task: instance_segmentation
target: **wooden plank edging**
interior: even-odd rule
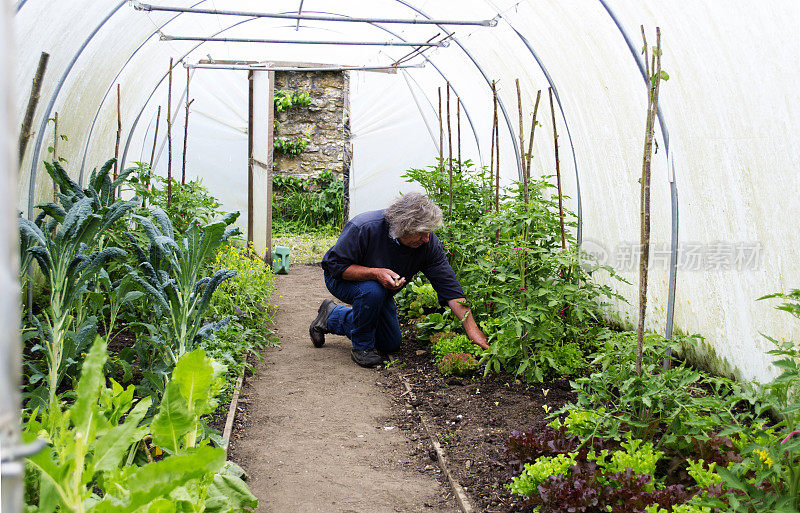
[[[230,437],[232,433],[233,424],[241,390],[243,385],[244,371],[237,380],[229,408],[222,437],[225,442],[225,446],[226,456],[230,443]]]

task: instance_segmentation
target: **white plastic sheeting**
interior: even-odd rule
[[[800,109],[796,100],[800,82],[800,4],[791,0],[762,3],[714,0],[692,2],[612,0],[442,0],[304,1],[303,13],[322,12],[354,17],[499,19],[497,27],[399,25],[302,21],[298,31],[293,21],[134,11],[126,2],[22,0],[14,21],[19,50],[15,75],[15,119],[20,121],[40,51],[52,53],[34,126],[42,141],[27,152],[20,181],[20,209],[27,212],[32,156],[44,158],[53,127],[44,121],[58,110],[61,130],[70,140],[59,147],[77,178],[85,152],[86,172],[112,155],[116,125],[116,82],[122,85],[123,147],[128,146],[127,163],[149,156],[156,106],[166,104],[165,74],[169,57],[195,62],[202,58],[295,61],[358,65],[388,64],[406,54],[409,48],[343,47],[300,45],[159,42],[153,33],[315,39],[424,41],[437,32],[454,31],[450,47],[430,49],[412,61],[426,66],[392,75],[353,72],[351,97],[354,156],[352,171],[353,210],[359,211],[380,206],[411,186],[398,177],[408,168],[432,165],[438,153],[437,89],[449,81],[462,101],[462,155],[481,163],[488,160],[492,111],[490,81],[497,80],[501,102],[501,168],[505,183],[516,178],[517,113],[514,80],[520,78],[527,128],[536,90],[543,89],[532,167],[537,175],[554,173],[553,144],[547,86],[555,86],[562,176],[570,210],[582,209],[582,240],[632,284],[611,283],[630,302],[614,305],[621,317],[634,320],[639,189],[646,94],[644,80],[623,34],[637,51],[642,46],[639,26],[644,24],[651,44],[658,25],[663,33],[663,66],[671,78],[661,89],[662,110],[674,164],[679,214],[679,253],[674,326],[680,331],[705,335],[710,364],[727,360],[743,378],[765,380],[771,374],[764,333],[779,337],[800,336],[791,318],[756,297],[799,286],[800,258],[794,249],[800,238],[792,223],[799,215]],[[202,178],[227,207],[242,209],[246,202],[246,79],[243,72],[196,71],[192,84],[193,110],[190,119],[189,172]],[[666,319],[673,210],[664,136],[659,133],[652,180],[654,247],[647,327],[663,333]],[[237,0],[218,2],[175,0],[168,5],[295,13],[300,2]],[[49,180],[36,179],[34,203],[49,195]],[[177,156],[181,149],[179,102],[173,100]],[[179,98],[186,75],[178,65],[173,96]],[[156,168],[163,173],[163,154]]]

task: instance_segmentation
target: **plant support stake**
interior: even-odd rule
[[[121,115],[121,90],[119,82],[117,85],[117,128],[115,144],[115,150],[114,157],[115,159],[113,171],[113,178],[115,182],[118,176],[119,162],[119,148],[122,130]],[[111,193],[112,199],[116,197],[117,193],[116,189]]]
[[[42,82],[49,58],[49,53],[42,52],[33,81],[30,95],[20,132],[18,144],[18,165],[22,164],[27,145],[31,135],[31,127],[35,110],[39,100]]]
[[[451,117],[450,114],[450,85],[448,81],[446,85],[447,89],[446,99],[447,103],[447,110],[446,108],[447,118],[448,144],[448,170],[449,176],[448,195],[449,199],[448,208],[448,218],[452,219],[453,193],[453,171],[452,164],[453,160],[452,145]]]
[[[499,127],[497,114],[498,102],[497,92],[495,88],[494,95],[494,125],[496,146],[495,187],[495,211],[499,216],[499,201],[500,179],[500,150]],[[498,227],[495,234],[495,244],[499,243],[499,235],[500,231]]]
[[[494,109],[491,137],[490,165],[489,168],[490,173],[489,182],[489,210],[491,210],[492,205],[491,196],[494,173],[494,161],[495,163],[494,155],[495,151],[497,119],[496,83],[493,79],[492,84],[493,105]]]
[[[161,107],[159,104],[158,108],[153,139],[153,143],[146,179],[144,184],[146,192],[150,190],[150,182],[152,174],[152,168],[154,163],[154,159],[157,142],[158,131],[160,122]],[[143,199],[143,207],[147,207],[147,201],[146,196]]]
[[[172,176],[172,145],[171,130],[172,126],[171,119],[171,104],[172,80],[173,58],[170,58],[168,78],[168,92],[167,111],[166,115],[167,125],[168,155],[167,190],[167,203],[168,209],[171,205],[171,194],[172,190],[171,186]]]
[[[518,104],[519,124],[519,157],[521,162],[521,166],[523,170],[523,180],[524,202],[526,209],[529,201],[528,177],[525,171],[524,134],[523,112],[519,79],[515,80]],[[524,277],[523,279],[523,288],[524,286]]]
[[[443,125],[442,104],[442,100],[441,89],[439,86],[438,91],[438,101],[439,123],[439,172],[440,178],[443,173]]]
[[[661,79],[661,63],[660,28],[656,26],[656,44],[651,62],[648,62],[648,47],[644,29],[641,25],[641,30],[644,43],[643,49],[648,89],[648,104],[642,173],[640,180],[641,188],[641,227],[640,231],[641,243],[640,247],[639,286],[639,315],[637,333],[636,374],[641,377],[642,358],[647,296],[647,280],[649,261],[650,229],[650,184],[652,151],[654,132],[654,125],[658,106],[659,86]]]
[[[189,101],[190,70],[187,66],[186,70],[187,74],[186,91],[185,116],[184,131],[184,140],[182,160],[182,172],[181,185],[185,185],[186,173],[186,162],[188,139],[188,123],[190,107],[194,100]]]
[[[457,160],[460,171],[461,169],[461,134],[460,111],[460,99],[457,95],[456,99],[457,107],[456,115],[457,125]]]
[[[537,123],[537,116],[538,108],[540,101],[541,94],[541,90],[538,90],[532,118],[527,156],[525,170],[526,180],[530,180],[530,169],[532,157],[533,143],[535,130]],[[528,201],[526,198],[526,202]]]
[[[557,181],[557,185],[559,208],[560,230],[561,233],[562,249],[566,249],[564,219],[563,208],[563,201],[561,181],[558,146],[558,139],[554,108],[553,107],[553,101],[552,86],[549,90],[549,97],[553,127],[554,148],[555,158],[555,165]]]

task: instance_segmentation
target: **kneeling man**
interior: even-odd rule
[[[484,349],[488,348],[487,338],[477,325],[466,305],[463,291],[445,255],[442,244],[433,232],[442,226],[442,211],[427,197],[418,193],[410,193],[402,196],[386,209],[358,214],[347,223],[334,246],[326,253],[322,262],[325,284],[332,295],[353,307],[340,306],[329,299],[324,300],[309,330],[314,347],[323,347],[326,333],[347,336],[353,344],[351,355],[353,361],[364,367],[374,367],[383,361],[382,355],[397,351],[402,341],[394,295],[421,271],[428,278],[437,294],[441,304],[447,304],[463,324],[467,335],[471,341]]]

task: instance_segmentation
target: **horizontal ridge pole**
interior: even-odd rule
[[[386,71],[393,72],[398,69],[415,68],[420,68],[424,67],[423,65],[391,66],[359,67],[358,66],[348,67],[291,67],[277,66],[273,67],[267,66],[245,65],[225,65],[203,64],[185,64],[186,67],[194,69],[209,69],[232,70],[276,71],[376,71]]]
[[[493,27],[497,25],[497,19],[479,20],[404,19],[392,18],[366,18],[313,15],[270,13],[193,8],[186,8],[166,6],[160,6],[138,2],[133,2],[134,9],[142,11],[171,12],[240,16],[295,20],[343,22],[379,23],[390,24],[414,24],[437,25],[460,25]]]
[[[286,44],[336,45],[388,46],[415,47],[445,47],[450,45],[446,42],[431,42],[421,43],[394,41],[343,41],[321,40],[282,40],[278,39],[213,37],[191,36],[176,36],[163,34],[159,37],[161,41],[191,41],[224,42],[259,43]]]

